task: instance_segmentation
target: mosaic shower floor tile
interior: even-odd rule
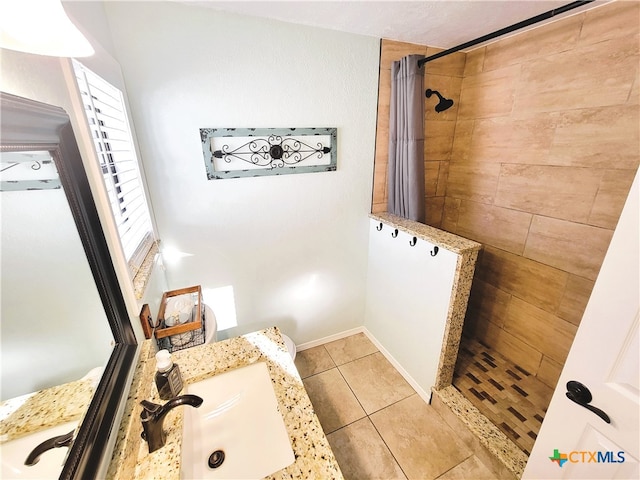
[[[511,362],[476,340],[463,337],[460,348],[453,383],[458,390],[529,456],[553,393],[552,389],[538,380],[523,368]]]

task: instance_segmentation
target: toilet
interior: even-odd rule
[[[205,343],[213,343],[217,341],[217,323],[215,315],[212,309],[208,305],[204,304],[205,338]]]
[[[293,361],[296,357],[296,346],[292,339],[286,335],[281,333],[282,336],[285,344],[290,355]]]
[[[205,343],[212,343],[217,341],[217,324],[215,315],[213,311],[207,304],[204,305],[205,315]],[[281,334],[288,351],[292,359],[295,360],[296,356],[296,345],[288,335]]]

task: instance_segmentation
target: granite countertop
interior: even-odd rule
[[[339,479],[343,477],[295,366],[288,352],[277,326],[215,343],[203,345],[172,353],[173,359],[179,366],[185,384],[193,383],[230,370],[258,362],[266,362],[278,403],[279,410],[282,415],[296,460],[293,464],[267,477],[269,479],[293,479],[308,478]],[[161,403],[153,379],[155,367],[154,352],[149,340],[143,344],[142,358],[135,375],[120,431],[120,437],[117,442],[107,477],[114,478],[178,480],[180,473],[183,408],[176,408],[165,417],[164,428],[167,434],[167,441],[164,447],[150,454],[146,442],[140,440],[141,426],[139,401],[145,398],[153,402]]]
[[[369,218],[382,222],[406,232],[428,242],[458,254],[464,254],[479,250],[483,246],[479,243],[440,229],[385,212],[386,213],[373,213],[369,214]]]
[[[0,403],[0,444],[7,442],[38,431],[71,421],[81,421],[92,399],[95,389],[95,379],[84,379],[45,389],[29,394],[7,400]]]

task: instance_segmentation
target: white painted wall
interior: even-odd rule
[[[41,388],[77,378],[77,372],[85,373],[88,369],[105,363],[108,355],[104,347],[111,341],[112,336],[104,315],[94,321],[94,312],[102,308],[91,277],[81,274],[83,266],[78,263],[82,259],[76,256],[67,260],[74,266],[74,274],[59,283],[82,300],[73,305],[65,305],[64,318],[56,318],[50,306],[54,290],[32,292],[29,298],[30,307],[37,307],[37,313],[31,317],[27,328],[20,329],[26,334],[18,338],[6,315],[5,295],[15,295],[1,277],[2,296],[2,400],[18,393],[13,387],[5,389],[5,385],[14,385],[13,377],[23,375],[25,389]],[[119,279],[122,286],[131,320],[138,336],[143,337],[138,319],[139,305],[133,293],[126,264],[122,258],[115,226],[110,225],[110,208],[101,184],[101,175],[91,153],[91,137],[83,127],[82,108],[70,93],[68,82],[70,78],[68,60],[0,49],[0,90],[9,93],[61,107],[69,114],[89,178]],[[93,32],[100,41],[90,34],[89,39],[96,50],[97,55],[81,60],[90,68],[118,87],[124,90],[124,85],[118,64],[100,42],[104,42],[110,47],[110,35],[101,4],[93,2],[85,3],[70,2],[64,5],[74,20],[81,19],[89,28],[79,25],[85,34]],[[156,307],[163,290],[167,288],[162,269],[155,269],[145,300]],[[27,361],[32,357],[48,358],[50,366],[70,361],[69,355],[75,355],[72,366],[63,366],[46,380],[44,369]],[[5,236],[16,230],[7,223],[11,220],[7,213],[11,206],[7,200],[2,202],[3,270],[9,255],[5,256]],[[43,259],[36,258],[36,253],[27,248],[30,257],[40,265],[40,277],[52,278],[56,272],[46,268]],[[42,375],[26,378],[27,372],[39,369]],[[26,219],[23,227],[34,229],[35,221],[30,224]],[[88,299],[97,299],[98,304],[88,305]],[[14,365],[21,365],[25,370],[15,371]],[[51,221],[56,219],[50,216],[43,219]],[[69,266],[63,273],[70,273]],[[21,224],[18,218],[14,225]]]
[[[93,368],[104,365],[110,354],[112,337],[97,289],[90,288],[93,278],[63,190],[53,190],[0,192],[1,272],[0,304],[1,332],[1,396],[4,400],[58,384],[80,379]]]
[[[379,51],[379,39],[217,12],[211,9],[168,2],[109,2],[104,5],[111,30],[116,56],[122,68],[162,245],[190,255],[167,266],[170,288],[201,284],[204,290],[232,285],[235,297],[238,325],[221,337],[277,324],[299,344],[363,324],[367,265],[368,215],[370,209],[376,115]],[[206,177],[199,134],[200,127],[338,127],[338,172],[208,181]]]
[[[380,222],[370,219],[369,252],[365,327],[384,349],[401,367],[411,379],[412,386],[427,401],[436,382],[446,323],[451,302],[458,255],[441,247],[436,255],[432,256],[434,245],[424,239],[417,239],[412,247],[414,236],[386,224],[379,230]]]
[[[109,246],[120,284],[121,284],[128,310],[138,337],[143,338],[138,319],[139,308],[134,294],[126,262],[123,256],[116,227],[111,214],[108,198],[102,180],[102,175],[93,151],[93,141],[82,112],[83,107],[78,98],[71,94],[68,82],[75,82],[70,60],[18,52],[0,48],[0,90],[9,93],[60,107],[69,115],[92,191]],[[96,55],[81,60],[90,68],[120,88],[124,87],[118,64],[94,39],[90,40],[96,51]]]
[[[101,317],[96,319],[93,314],[96,310],[79,301],[77,310],[55,311],[49,295],[38,288],[31,294],[29,303],[37,313],[22,325],[28,328],[16,329],[13,314],[5,303],[7,295],[17,295],[6,282],[3,274],[2,283],[2,399],[79,378],[77,366],[83,375],[91,368],[105,364],[108,357],[104,347],[112,337],[103,311]],[[1,59],[0,66],[0,90],[64,108],[68,113],[73,112],[69,97],[60,59],[4,50],[0,50]],[[5,244],[8,235],[17,235],[17,222],[10,224],[11,201],[5,196],[2,203],[3,271],[10,258],[16,259],[15,253],[8,254],[9,243]],[[87,276],[78,271],[82,266],[76,265],[75,275],[65,279],[69,291],[95,299],[97,295],[87,289],[88,281],[92,281],[91,275]],[[54,279],[60,266],[53,267],[31,249],[24,249],[25,267],[30,260],[36,260],[40,265],[39,276]],[[23,227],[27,230],[36,228],[37,221],[44,221],[53,217],[45,217],[32,222],[25,218]],[[78,352],[73,365],[65,365],[75,353],[76,344]],[[49,379],[43,365],[51,364]],[[67,253],[74,264],[80,257]],[[24,377],[17,388],[15,378]],[[37,200],[36,195],[28,198],[32,203]],[[26,268],[37,268],[33,265]]]

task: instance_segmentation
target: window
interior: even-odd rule
[[[154,237],[150,214],[142,186],[138,163],[124,103],[123,93],[74,59],[73,64],[87,119],[94,140],[94,144],[124,253],[133,278],[136,274],[154,243]]]

